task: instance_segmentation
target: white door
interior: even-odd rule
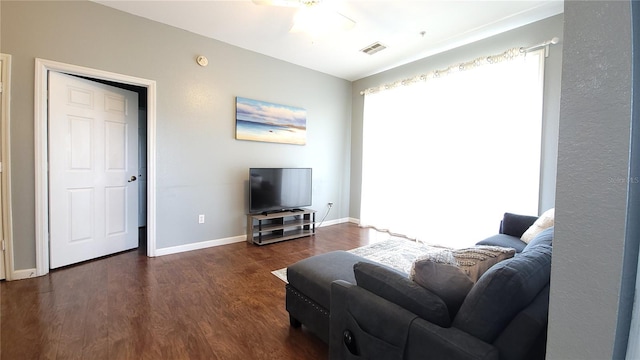
[[[49,72],[49,210],[50,232],[50,268],[56,268],[138,247],[137,215],[138,211],[138,165],[137,160],[138,144],[138,108],[137,93],[55,72]]]

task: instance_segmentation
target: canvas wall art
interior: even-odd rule
[[[306,110],[301,108],[256,100],[240,97],[236,97],[236,139],[243,140],[281,143],[302,145],[306,145]]]

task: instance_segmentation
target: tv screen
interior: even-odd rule
[[[276,211],[297,209],[312,204],[312,168],[250,168],[250,196],[249,201],[250,213],[274,212]]]

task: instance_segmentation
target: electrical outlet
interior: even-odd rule
[[[332,202],[328,202],[327,206],[328,204],[328,207],[331,207],[335,204]]]
[[[204,214],[200,214],[198,218],[199,225],[200,224],[206,223],[205,222],[205,216]]]

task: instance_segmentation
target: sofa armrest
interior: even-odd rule
[[[417,319],[411,325],[405,353],[405,359],[422,359],[426,358],[434,360],[466,359],[471,360],[496,360],[500,358],[498,349],[492,345],[485,342],[454,327],[447,328],[443,328],[422,319]]]
[[[518,254],[523,251],[527,245],[527,244],[518,237],[505,234],[496,234],[476,243],[476,245],[484,245],[504,247],[511,248],[515,249]]]
[[[491,360],[498,359],[498,352],[493,346],[455,328],[446,328],[430,323],[398,305],[380,297],[358,286],[339,280],[331,283],[331,296],[329,358],[338,360],[345,359],[397,360],[404,359],[468,359]]]
[[[501,222],[500,229],[500,234],[504,234],[514,236],[520,238],[524,233],[538,218],[537,216],[532,216],[515,214],[506,212],[508,213],[505,213]]]
[[[362,358],[374,360],[378,359],[382,360],[403,359],[404,350],[410,324],[418,316],[398,306],[357,286],[337,279],[331,285],[330,321],[329,358],[333,360]]]

